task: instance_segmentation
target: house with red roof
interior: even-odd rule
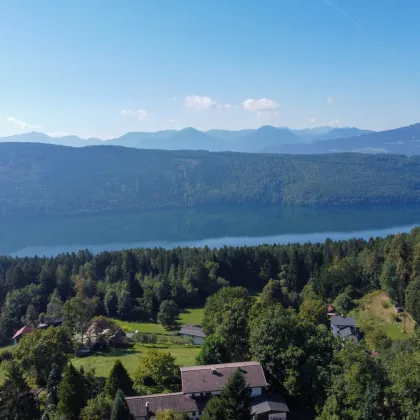
[[[14,340],[14,344],[17,345],[23,336],[30,333],[33,329],[29,326],[24,326],[16,332],[12,339]]]

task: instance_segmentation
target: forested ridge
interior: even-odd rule
[[[70,361],[77,337],[82,334],[92,317],[102,315],[124,320],[155,320],[169,326],[181,308],[204,305],[203,329],[208,336],[196,360],[201,365],[253,359],[260,361],[267,373],[271,389],[280,391],[290,403],[304,406],[317,413],[319,420],[420,419],[420,341],[417,333],[405,339],[390,339],[383,329],[370,329],[362,331],[379,352],[374,358],[364,341],[342,343],[331,334],[325,304],[333,302],[339,314],[351,310],[354,301],[371,291],[382,288],[392,300],[405,306],[416,321],[420,321],[420,227],[410,233],[372,239],[286,245],[265,245],[250,247],[151,249],[139,249],[93,254],[86,250],[50,258],[0,258],[0,287],[1,293],[0,338],[6,344],[21,325],[36,325],[42,318],[63,315],[64,326],[34,331],[26,335],[5,361],[6,381],[0,388],[0,412],[10,412],[9,419],[37,419],[41,417],[25,381],[48,387],[48,401],[43,418],[101,419],[130,417],[112,417],[115,410],[128,410],[121,389],[127,395],[179,390],[179,370],[170,354],[153,350],[141,356],[134,378],[130,378],[122,365],[117,361],[105,384],[91,372],[75,369]],[[205,409],[204,418],[217,419],[218,407],[216,400]],[[241,406],[241,399],[230,402],[232,411]],[[251,419],[251,413],[247,411],[243,419]],[[262,290],[257,300],[253,294]],[[225,420],[237,419],[232,415]]]
[[[76,148],[30,143],[2,143],[0,147],[0,215],[38,214],[49,215],[91,213],[187,206],[206,204],[258,203],[343,205],[380,203],[384,204],[405,202],[416,203],[420,201],[419,179],[420,173],[420,158],[390,155],[338,154],[307,156],[233,153],[225,152],[140,150],[118,147],[105,147],[97,146]]]
[[[209,248],[144,249],[104,252],[94,255],[88,250],[51,257],[16,258],[6,256],[0,257],[0,335],[2,342],[6,342],[15,330],[26,321],[28,306],[38,314],[48,312],[48,304],[51,298],[65,301],[76,295],[97,300],[96,315],[105,315],[122,319],[156,319],[160,304],[165,300],[173,300],[179,307],[202,306],[208,297],[224,286],[241,286],[253,291],[260,291],[270,279],[281,280],[287,292],[287,306],[298,308],[302,298],[301,293],[308,284],[324,302],[331,302],[351,286],[353,298],[360,297],[368,292],[382,287],[394,300],[404,304],[404,294],[409,284],[420,276],[420,227],[407,234],[401,234],[366,241],[359,239],[288,245],[268,245],[235,247]]]

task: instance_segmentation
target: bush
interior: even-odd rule
[[[395,314],[391,314],[390,319],[391,317],[391,322],[393,322],[400,323],[401,321],[401,319],[399,315]]]
[[[392,305],[391,304],[389,301],[385,300],[386,301],[382,301],[382,304],[383,308],[387,309],[391,308]]]

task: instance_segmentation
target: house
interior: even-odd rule
[[[330,317],[334,316],[336,315],[336,311],[334,306],[330,304],[328,304],[327,309],[327,316]]]
[[[40,323],[37,327],[39,329],[45,329],[51,326],[59,326],[63,324],[63,320],[61,316],[57,317],[44,317]]]
[[[116,347],[125,346],[128,342],[126,334],[122,329],[118,329],[114,334],[109,337],[109,345],[112,347]]]
[[[202,345],[204,342],[206,335],[203,331],[200,325],[183,325],[180,331],[179,330],[179,334],[185,337],[192,337],[193,341],[194,344],[198,345]]]
[[[340,338],[344,340],[351,339],[358,341],[360,337],[360,332],[358,327],[353,317],[337,316],[332,316],[331,319],[331,329],[332,333],[335,337]]]
[[[190,419],[196,420],[201,417],[207,403],[212,396],[219,395],[226,384],[230,376],[239,369],[243,374],[246,382],[252,393],[252,406],[253,420],[274,420],[287,419],[289,410],[286,404],[279,395],[270,395],[265,390],[268,385],[261,364],[257,362],[240,362],[223,364],[187,367],[180,367],[181,375],[182,391],[176,393],[129,397],[126,398],[130,410],[136,420],[148,420],[154,418],[158,410],[171,409],[178,413],[187,414]]]
[[[15,333],[12,339],[14,340],[14,345],[17,345],[23,336],[30,333],[33,330],[32,327],[28,326],[24,326]]]

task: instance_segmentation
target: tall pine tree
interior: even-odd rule
[[[251,412],[251,389],[247,385],[244,377],[239,368],[236,372],[231,375],[226,385],[222,391],[221,396],[222,402],[223,400],[227,420],[251,420],[252,417]]]
[[[108,396],[113,399],[117,392],[120,388],[126,396],[134,395],[133,387],[133,383],[127,371],[119,359],[117,359],[115,363],[110,372],[105,384],[105,391]]]
[[[130,411],[123,392],[120,390],[118,390],[115,396],[112,407],[110,420],[134,420],[134,418]]]
[[[61,380],[62,375],[60,367],[55,363],[53,363],[51,371],[48,378],[47,385],[47,389],[48,403],[55,406],[58,404],[58,386]]]
[[[252,416],[251,411],[251,391],[249,387],[247,387],[245,379],[239,368],[236,372],[231,375],[226,385],[222,391],[220,397],[213,397],[207,405],[204,411],[202,419],[205,420],[251,420]]]
[[[40,418],[39,407],[36,400],[24,378],[21,370],[17,364],[13,361],[8,363],[6,370],[6,378],[4,383],[0,388],[0,418],[10,420],[36,420]]]
[[[59,400],[57,408],[61,415],[68,420],[78,420],[81,411],[86,404],[87,400],[84,377],[79,371],[75,369],[71,362],[65,369],[63,373],[63,378],[58,387],[58,398]]]

